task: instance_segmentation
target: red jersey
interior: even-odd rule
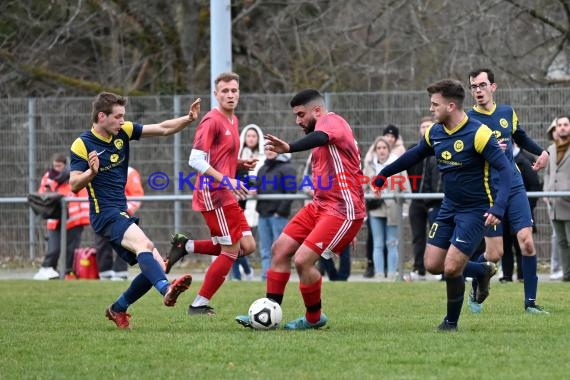
[[[211,166],[224,175],[225,179],[235,178],[236,174],[238,156],[240,141],[238,130],[239,124],[238,118],[234,114],[231,122],[220,110],[214,108],[203,117],[196,131],[193,148],[207,153],[206,160]],[[237,202],[235,197],[229,188],[229,182],[217,183],[198,172],[192,205],[194,211],[209,211]]]
[[[327,145],[314,148],[312,154],[312,182],[315,190],[313,202],[327,214],[350,220],[362,219],[366,216],[364,201],[364,193],[359,180],[364,177],[361,168],[360,151],[350,126],[342,117],[331,112],[317,120],[315,131],[322,131],[328,135],[329,141]]]

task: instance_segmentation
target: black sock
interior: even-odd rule
[[[455,325],[457,324],[460,315],[464,297],[465,287],[464,279],[462,275],[456,277],[451,277],[447,276],[445,277],[447,292],[447,315],[446,319],[450,324]]]

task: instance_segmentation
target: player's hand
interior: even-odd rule
[[[499,142],[499,146],[503,152],[505,152],[508,146],[508,144],[503,142]]]
[[[88,161],[89,167],[92,171],[94,174],[98,174],[100,164],[97,152],[94,150],[89,153],[88,157]]]
[[[491,225],[493,226],[497,225],[501,223],[501,220],[491,213],[488,212],[484,214],[485,220],[485,224],[483,225],[487,226]]]
[[[545,151],[543,151],[534,164],[533,163],[532,169],[536,171],[540,170],[546,167],[548,163],[549,159],[549,154]]]
[[[240,200],[245,200],[249,194],[249,190],[244,186],[246,185],[237,179],[231,178],[229,180],[231,187],[230,189],[234,196]]]
[[[249,171],[254,169],[256,165],[259,160],[256,158],[252,158],[243,160],[242,159],[238,160],[238,167],[243,168],[241,169],[247,170]]]
[[[265,142],[265,148],[274,152],[279,153],[287,153],[290,151],[290,147],[288,143],[274,136],[269,134],[265,134],[264,137],[266,141]]]
[[[378,188],[377,188],[373,190],[373,193],[375,197],[380,199],[382,194],[380,189]]]
[[[199,115],[201,106],[201,98],[198,98],[191,104],[188,115],[190,119],[191,122],[197,119]]]

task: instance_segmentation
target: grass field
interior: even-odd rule
[[[570,376],[569,329],[570,284],[556,283],[540,284],[539,300],[552,314],[548,316],[526,315],[522,307],[522,284],[494,284],[483,314],[473,315],[464,307],[459,333],[442,333],[435,330],[444,315],[444,282],[415,283],[327,282],[323,283],[323,304],[330,321],[324,329],[310,331],[254,331],[242,327],[233,321],[234,315],[245,313],[250,303],[265,294],[264,284],[259,282],[232,282],[225,284],[212,303],[219,315],[212,317],[188,317],[185,310],[201,284],[195,283],[174,308],[165,308],[155,290],[130,308],[133,330],[121,331],[104,317],[104,310],[125,287],[125,283],[89,281],[61,281],[39,282],[23,280],[0,281],[0,379],[97,379],[110,378],[133,379],[179,378],[196,379],[512,379],[566,379]],[[301,316],[303,309],[297,283],[290,283],[283,303],[284,321]]]

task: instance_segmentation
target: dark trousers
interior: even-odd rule
[[[350,275],[351,271],[350,244],[340,253],[339,258],[339,267],[337,271],[334,260],[321,258],[319,262],[319,267],[322,274],[326,273],[331,281],[346,281]]]
[[[413,252],[414,259],[413,270],[416,271],[421,275],[425,275],[426,272],[424,264],[424,255],[427,239],[428,217],[428,211],[426,206],[421,203],[412,201],[409,210],[409,217],[412,236]]]
[[[109,240],[106,238],[97,234],[95,236],[95,243],[96,255],[99,273],[112,270],[116,272],[124,272],[128,270],[128,263],[115,253]]]
[[[510,280],[513,278],[514,266],[515,259],[516,257],[517,271],[517,279],[523,279],[522,268],[522,252],[516,236],[511,233],[509,221],[505,219],[503,222],[503,248],[504,252],[501,261],[503,273],[503,278]],[[514,247],[514,253],[512,252]]]
[[[51,267],[57,270],[61,249],[61,231],[59,227],[57,230],[48,230],[47,252],[42,264],[42,267]],[[66,267],[65,272],[68,273],[73,271],[73,265],[75,249],[79,247],[84,226],[77,226],[67,230],[67,238],[65,266]]]

